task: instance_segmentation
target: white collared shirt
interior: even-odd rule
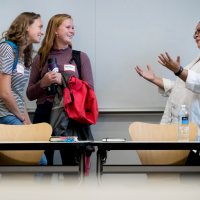
[[[199,57],[196,59],[191,63],[184,68],[189,70],[188,71],[188,76],[186,82],[182,81],[179,77],[176,81],[172,81],[168,79],[163,78],[164,88],[164,90],[159,89],[159,92],[164,96],[169,96],[168,100],[167,101],[164,113],[162,117],[161,122],[162,124],[171,123],[177,123],[178,119],[178,114],[180,106],[180,105],[184,104],[188,106],[190,114],[190,120],[194,122],[200,127],[200,62],[196,62],[199,58]]]

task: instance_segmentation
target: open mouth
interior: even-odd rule
[[[72,36],[68,36],[69,39],[72,39],[73,38],[73,34]]]

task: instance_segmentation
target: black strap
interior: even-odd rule
[[[76,63],[77,68],[80,80],[81,78],[82,80],[81,73],[81,62],[80,55],[80,51],[74,50],[72,50],[72,59],[70,61],[71,64],[72,60]]]
[[[69,90],[72,102],[74,101],[74,99],[73,95],[70,90],[69,88],[68,81],[71,76],[72,75],[67,74],[63,72],[61,72],[62,78],[62,82],[65,89],[67,87]]]
[[[68,79],[71,77],[63,72],[61,72],[62,78],[62,80],[64,88],[67,87],[68,87]]]
[[[175,73],[173,73],[177,76],[178,76],[182,73],[183,69],[182,65],[181,67],[180,65],[179,71]]]
[[[79,76],[79,79],[82,79],[81,72],[81,62],[80,55],[80,51],[74,50],[72,50],[72,57],[70,61],[68,62],[71,64],[73,60],[76,64]],[[63,88],[68,87],[68,81],[71,75],[68,75],[64,73],[60,73],[62,74],[63,86],[65,87]],[[72,93],[71,95],[71,91],[70,94],[73,102],[73,98],[74,100]]]

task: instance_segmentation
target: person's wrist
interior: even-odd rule
[[[21,121],[24,122],[25,120],[25,118],[22,118]]]
[[[183,67],[181,65],[179,69],[175,74],[175,72],[173,73],[177,76],[178,76],[182,73],[183,69]]]
[[[155,84],[158,78],[159,77],[154,76],[150,81],[150,82]]]
[[[40,82],[40,88],[45,89],[46,89],[46,85],[45,87],[42,80]]]

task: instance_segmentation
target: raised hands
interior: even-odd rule
[[[158,61],[159,63],[175,73],[177,73],[179,71],[180,67],[180,56],[177,56],[176,60],[173,60],[166,51],[165,54],[161,54],[158,56],[159,60]]]
[[[151,82],[156,85],[162,89],[164,88],[163,82],[161,78],[156,76],[153,71],[151,66],[149,65],[147,65],[147,70],[143,70],[140,66],[136,66],[135,69],[138,74],[145,79]]]
[[[155,75],[153,71],[151,66],[149,65],[147,65],[147,70],[143,70],[140,66],[137,65],[135,68],[136,72],[142,77],[147,80],[151,82],[153,82],[154,78],[155,80]]]
[[[163,80],[159,77],[156,76],[153,71],[151,66],[149,65],[147,65],[147,70],[143,70],[140,66],[137,65],[135,68],[136,71],[140,76],[156,85],[161,88],[163,89],[164,87]],[[162,65],[164,66],[175,73],[179,72],[180,68],[180,58],[181,57],[177,56],[176,60],[173,60],[166,51],[164,54],[161,54],[157,57],[159,58],[158,62]],[[187,76],[187,72],[183,77],[182,73],[180,78],[185,81]]]

